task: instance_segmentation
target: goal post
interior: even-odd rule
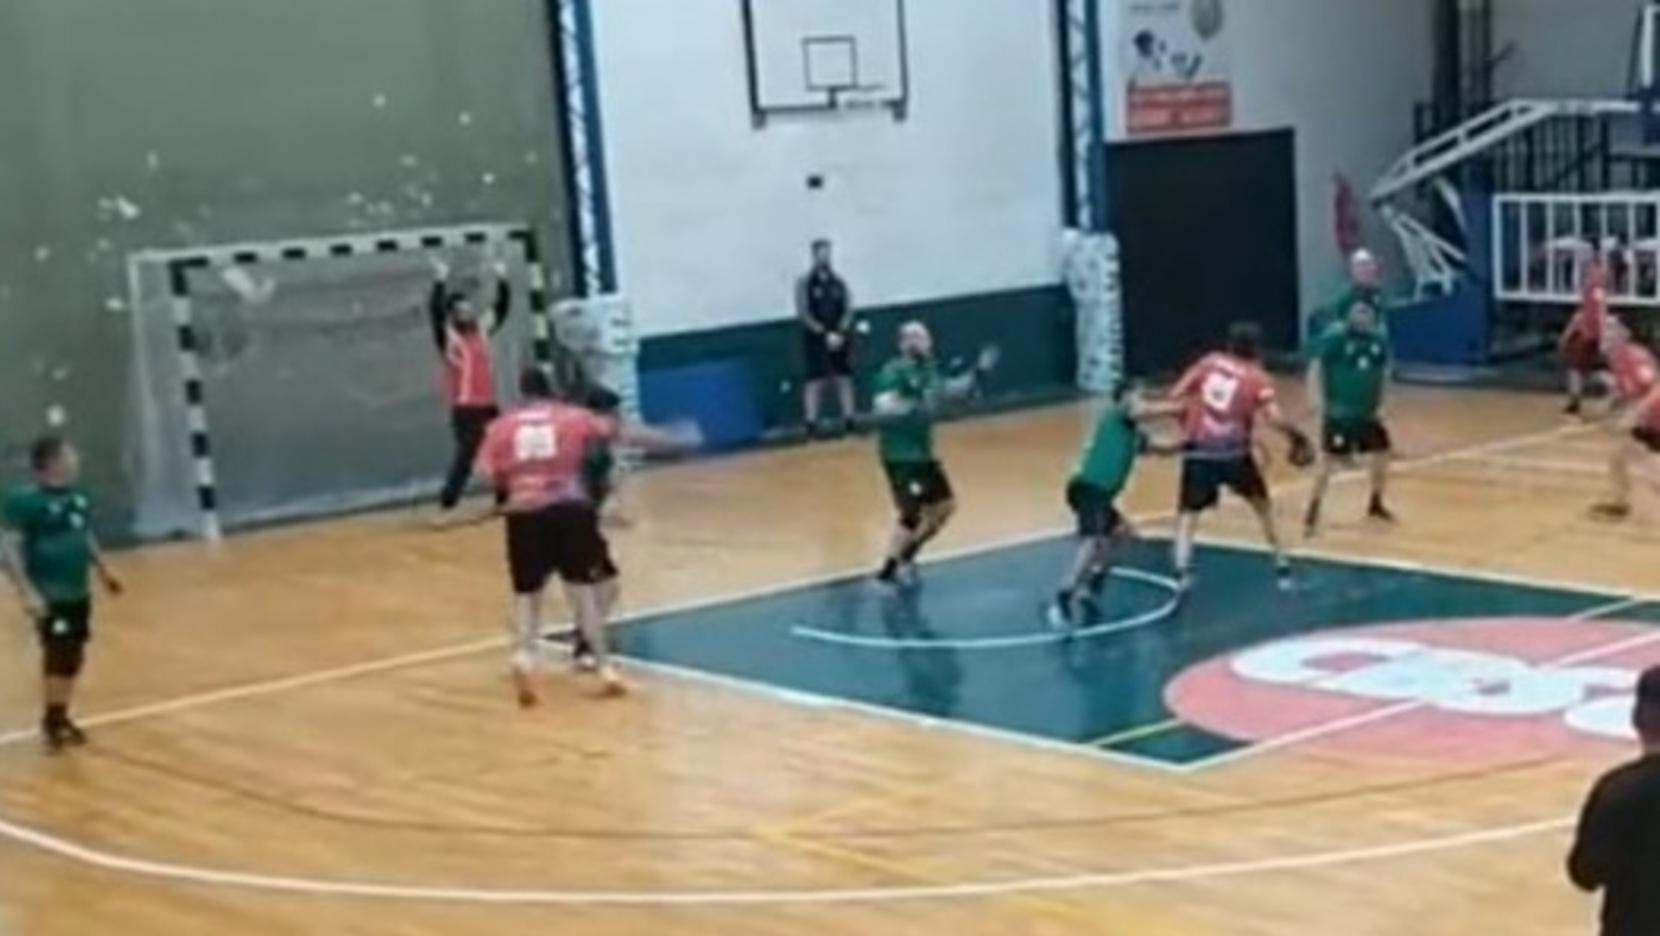
[[[136,252],[129,259],[134,358],[134,417],[138,439],[137,530],[142,537],[193,534],[216,542],[227,527],[385,504],[431,486],[448,443],[425,300],[433,278],[428,258],[444,254],[458,270],[487,270],[493,257],[506,264],[515,308],[498,342],[501,378],[510,378],[521,349],[545,365],[553,353],[548,271],[536,230],[525,223],[477,224]]]

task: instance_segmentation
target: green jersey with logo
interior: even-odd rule
[[[1123,405],[1111,405],[1102,412],[1081,457],[1075,479],[1116,495],[1125,487],[1142,446],[1142,436],[1139,428]]]
[[[93,550],[90,522],[90,500],[84,493],[74,488],[53,488],[37,485],[16,488],[5,496],[2,511],[5,528],[21,536],[24,574],[47,602],[77,602],[90,596],[89,579]]]
[[[1348,283],[1338,291],[1328,303],[1316,309],[1310,319],[1307,334],[1310,338],[1310,343],[1317,349],[1334,330],[1344,327],[1346,318],[1354,305],[1363,303],[1373,308],[1377,323],[1377,330],[1384,335],[1388,334],[1387,320],[1390,298],[1381,287]]]
[[[927,462],[935,460],[933,433],[934,425],[934,405],[942,389],[942,377],[933,359],[916,360],[902,356],[886,364],[876,377],[875,395],[893,394],[914,408],[905,416],[885,418],[879,431],[878,448],[883,462]]]
[[[1319,350],[1325,416],[1329,420],[1362,420],[1375,418],[1379,412],[1390,364],[1390,353],[1387,338],[1377,331],[1357,331],[1344,327],[1328,332]]]

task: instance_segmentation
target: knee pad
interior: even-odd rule
[[[85,644],[79,641],[54,640],[47,643],[44,648],[43,672],[48,678],[73,679],[79,675],[84,665],[85,655]]]

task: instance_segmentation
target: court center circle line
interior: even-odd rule
[[[1055,630],[975,638],[914,638],[869,636],[832,631],[806,626],[793,627],[791,633],[796,637],[817,642],[871,649],[902,650],[906,649],[977,650],[1003,649],[1095,638],[1148,626],[1173,616],[1181,602],[1179,584],[1172,578],[1127,568],[1112,570],[1113,576],[1147,583],[1170,592],[1167,601],[1156,608],[1128,617],[1074,630]]]
[[[669,906],[804,905],[907,902],[1005,896],[1016,894],[1114,889],[1145,884],[1177,883],[1303,870],[1421,855],[1515,840],[1571,828],[1573,817],[1517,824],[1389,844],[1240,861],[1115,872],[1086,873],[1035,878],[887,887],[759,890],[604,891],[492,889],[329,880],[222,870],[146,860],[107,852],[0,819],[0,837],[90,867],[189,884],[318,896],[481,905],[572,905],[658,907]]]

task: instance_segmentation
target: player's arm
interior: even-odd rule
[[[1656,382],[1644,395],[1633,403],[1620,407],[1615,415],[1616,423],[1622,430],[1633,430],[1637,428],[1642,419],[1643,414],[1655,411],[1660,405],[1660,382]]]
[[[981,350],[973,366],[966,373],[942,380],[940,394],[943,402],[954,404],[962,402],[973,397],[979,393],[982,380],[996,369],[1000,358],[1000,352],[993,346],[987,346]]]
[[[1305,393],[1306,405],[1316,422],[1320,421],[1324,408],[1323,357],[1317,352],[1310,360],[1305,376]]]
[[[837,325],[836,331],[844,336],[850,334],[854,326],[855,320],[855,310],[854,297],[851,291],[844,282],[842,286],[844,302],[843,313]]]
[[[107,560],[106,555],[100,543],[96,537],[89,534],[88,543],[92,564],[106,592],[112,595],[121,595],[125,589],[124,583],[116,574]]]
[[[795,289],[795,300],[797,316],[805,329],[810,333],[817,336],[822,336],[827,333],[823,326],[812,316],[808,299],[808,279],[804,276],[797,279]]]
[[[652,426],[641,424],[621,423],[609,434],[612,439],[624,446],[655,454],[676,454],[695,450],[702,445],[702,433],[693,423],[667,426]]]
[[[10,580],[25,612],[32,618],[37,618],[45,613],[45,601],[27,577],[22,557],[22,535],[13,528],[0,529],[0,562],[4,567],[5,574]]]
[[[1289,459],[1294,466],[1303,467],[1312,463],[1316,457],[1312,442],[1304,431],[1286,416],[1276,399],[1270,396],[1262,403],[1261,417],[1264,422],[1285,437],[1290,450]]]
[[[449,345],[448,314],[448,292],[442,279],[435,279],[429,292],[428,308],[432,338],[437,349],[441,354],[445,353]]]
[[[1617,820],[1611,814],[1600,786],[1592,792],[1582,811],[1573,845],[1567,860],[1567,874],[1575,886],[1587,892],[1593,892],[1606,885],[1615,862],[1611,853],[1619,830],[1613,826]]]
[[[492,306],[492,318],[488,330],[492,335],[498,333],[505,325],[510,315],[512,306],[512,288],[504,265],[497,265],[496,270],[496,287],[494,300]]]

